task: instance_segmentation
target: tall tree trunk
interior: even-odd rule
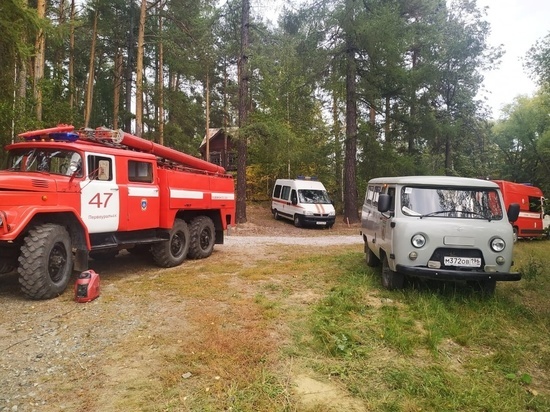
[[[115,55],[114,78],[113,103],[113,127],[115,130],[118,129],[120,104],[121,88],[122,77],[123,69],[123,58],[121,49],[118,47]]]
[[[158,120],[159,144],[164,145],[164,74],[163,70],[164,64],[163,31],[163,21],[162,12],[164,7],[164,3],[162,1],[159,6],[159,16],[158,29],[159,33],[158,48],[158,101],[157,105],[158,107]]]
[[[344,171],[344,220],[348,223],[355,223],[359,221],[358,217],[356,171],[357,137],[357,111],[356,80],[357,70],[355,57],[356,49],[355,42],[351,33],[348,32],[346,36],[346,106],[346,135],[345,148]],[[345,3],[347,8],[353,7],[349,2],[354,0],[349,0]],[[351,17],[351,10],[349,14]]]
[[[340,137],[341,133],[340,115],[339,108],[338,99],[336,90],[334,90],[332,96],[332,109],[333,123],[334,145],[335,165],[334,163],[336,181],[336,185],[340,190],[340,199],[343,203],[344,195],[343,186],[343,182],[342,155],[342,150]]]
[[[97,31],[98,17],[99,13],[98,8],[96,8],[94,16],[91,50],[90,53],[90,58],[88,79],[86,95],[85,119],[84,123],[84,127],[89,127],[92,109],[93,101],[93,97],[95,66],[95,57],[96,45]]]
[[[129,24],[127,44],[127,59],[125,75],[125,114],[124,131],[131,133],[132,119],[131,115],[132,109],[132,79],[134,60],[134,25],[135,19],[133,9],[133,7],[129,7],[130,14],[129,19]]]
[[[205,115],[206,113],[205,136],[206,136],[205,141],[206,145],[205,158],[206,161],[210,161],[210,135],[209,131],[210,127],[210,103],[209,98],[210,92],[209,87],[209,83],[208,64],[206,68],[205,92]]]
[[[33,94],[36,106],[36,117],[38,121],[42,121],[42,95],[41,82],[44,76],[45,48],[45,35],[44,30],[40,28],[37,34],[35,44],[35,50],[36,54],[34,62],[34,77]],[[37,0],[37,14],[40,19],[44,19],[46,10],[46,0]]]
[[[70,26],[69,49],[69,105],[71,109],[71,123],[72,121],[73,111],[75,104],[75,58],[74,54],[75,50],[75,18],[76,14],[75,9],[75,0],[71,0],[70,17]]]
[[[136,69],[136,128],[135,135],[141,137],[143,133],[143,67],[144,45],[145,20],[146,16],[146,0],[141,0],[141,4],[139,24],[138,37]]]
[[[241,44],[241,55],[239,61],[239,107],[238,112],[239,116],[238,123],[240,131],[247,124],[249,107],[248,102],[248,87],[249,89],[248,64],[249,30],[250,0],[242,0]],[[241,135],[237,140],[237,150],[238,154],[237,169],[237,193],[236,216],[236,223],[244,223],[247,221],[246,212],[246,192],[247,182],[246,175],[247,153],[247,139]]]

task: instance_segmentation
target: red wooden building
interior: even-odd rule
[[[227,171],[233,171],[237,169],[236,154],[236,148],[234,144],[233,136],[239,128],[233,127],[231,128],[210,128],[208,135],[208,146],[209,156],[207,156],[207,136],[204,137],[199,149],[203,159],[215,164],[222,166]]]

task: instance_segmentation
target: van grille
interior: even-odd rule
[[[439,248],[434,251],[431,257],[430,261],[440,261],[442,270],[443,269],[470,270],[479,270],[479,268],[470,268],[451,266],[444,266],[444,256],[453,257],[458,257],[469,258],[467,257],[481,258],[481,268],[485,267],[485,264],[482,252],[478,249],[467,249],[445,248]]]

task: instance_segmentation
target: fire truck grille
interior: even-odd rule
[[[48,181],[43,180],[33,179],[32,181],[32,185],[35,187],[42,188],[46,188],[46,190],[49,186]]]

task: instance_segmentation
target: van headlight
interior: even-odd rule
[[[328,214],[328,216],[335,216],[335,211],[329,211]]]
[[[303,215],[310,216],[314,214],[314,212],[307,210],[303,213],[305,214]]]
[[[423,247],[426,243],[426,239],[425,239],[424,235],[420,234],[415,234],[411,239],[411,243],[415,248],[419,248]]]
[[[504,240],[502,238],[496,237],[497,238],[493,238],[490,242],[490,245],[491,249],[495,252],[500,252],[504,250],[506,246],[506,244]]]

